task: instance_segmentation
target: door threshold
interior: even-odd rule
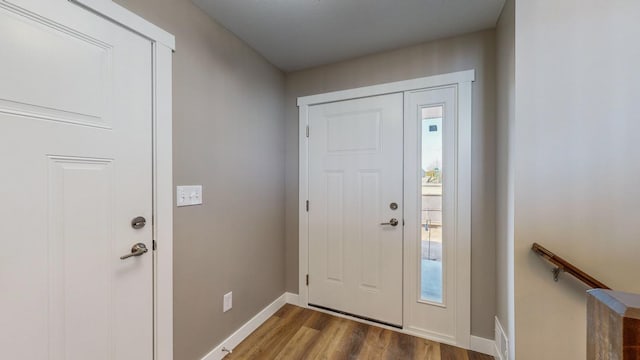
[[[398,325],[389,323],[371,318],[354,314],[322,306],[309,303],[308,306],[324,310],[330,312],[352,317],[371,322],[402,330],[403,326]]]

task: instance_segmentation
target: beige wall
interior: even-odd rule
[[[493,339],[493,317],[495,313],[495,153],[495,31],[489,30],[468,35],[424,44],[287,74],[286,83],[286,258],[287,291],[298,293],[298,114],[296,104],[296,97],[326,92],[476,68],[476,81],[473,86],[473,132],[472,147],[473,155],[472,178],[472,334]]]
[[[514,286],[513,279],[513,240],[514,204],[514,186],[513,135],[515,128],[515,0],[507,0],[504,7],[496,28],[497,68],[497,164],[497,180],[496,195],[497,207],[496,250],[496,315],[508,338],[514,338],[513,293]]]
[[[640,63],[640,2],[633,0],[600,1],[596,0],[539,0],[516,2],[516,102],[515,163],[515,278],[516,356],[518,360],[541,359],[585,360],[586,325],[585,288],[568,276],[562,276],[559,283],[553,283],[549,265],[530,252],[531,243],[538,242],[574,263],[616,290],[640,293],[640,262],[637,257],[640,252],[640,149],[640,72],[638,67]]]
[[[284,292],[284,133],[283,109],[284,75],[237,38],[216,24],[188,0],[117,0],[121,4],[177,36],[177,51],[174,55],[173,79],[174,87],[174,181],[175,185],[204,184],[204,205],[174,209],[174,314],[175,358],[181,360],[198,360],[273,300]],[[222,313],[222,296],[232,290],[234,307],[230,312]]]

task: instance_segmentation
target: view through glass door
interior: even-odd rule
[[[420,160],[421,168],[421,220],[420,285],[420,294],[422,300],[439,303],[443,303],[443,278],[442,273],[443,225],[442,206],[443,184],[442,125],[443,105],[421,108],[421,131],[422,135]]]

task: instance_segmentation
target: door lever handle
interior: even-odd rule
[[[395,218],[393,218],[389,220],[389,222],[382,223],[379,225],[390,225],[394,227],[398,225],[399,223],[399,221]]]
[[[120,259],[124,260],[130,257],[139,256],[140,256],[148,252],[148,249],[145,244],[141,243],[136,243],[131,249],[131,253],[125,255],[120,257]]]

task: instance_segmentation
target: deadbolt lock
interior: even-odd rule
[[[136,229],[140,229],[144,227],[146,224],[146,220],[144,217],[140,216],[135,218],[131,221],[131,224],[132,228]]]
[[[389,207],[391,208],[389,209],[396,210],[398,209],[398,204],[394,202],[393,202],[391,203],[390,203]]]

